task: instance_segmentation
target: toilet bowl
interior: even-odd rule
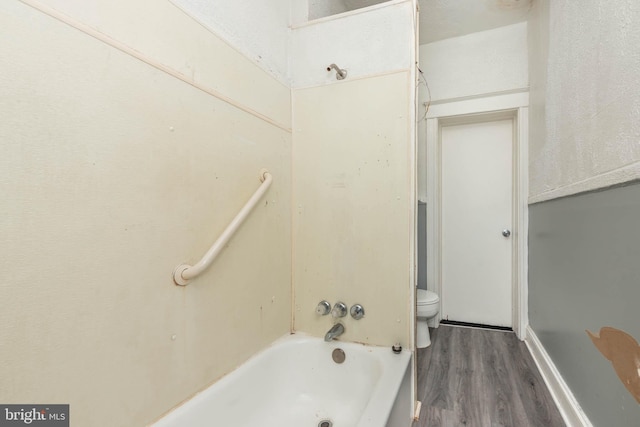
[[[418,289],[417,292],[417,307],[416,314],[417,318],[416,327],[416,348],[427,348],[431,343],[427,321],[430,318],[434,317],[439,312],[439,296],[434,292],[428,290]]]

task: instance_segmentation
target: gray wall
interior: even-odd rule
[[[640,406],[627,391],[617,376],[610,362],[601,355],[585,332],[585,328],[597,333],[602,326],[611,326],[625,331],[640,341],[640,210],[640,185],[636,184],[531,205],[529,213],[529,306],[530,324],[587,415],[595,426],[636,427],[640,426]]]
[[[427,243],[426,220],[427,219],[426,212],[427,206],[425,202],[420,201],[418,202],[417,217],[417,224],[418,228],[417,233],[417,267],[418,271],[417,286],[421,289],[427,289],[427,248],[426,241]]]

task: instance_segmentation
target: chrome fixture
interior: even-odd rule
[[[351,316],[356,320],[358,320],[364,317],[365,312],[363,306],[359,304],[355,304],[351,307],[350,312]]]
[[[342,80],[346,78],[347,74],[347,70],[345,69],[340,69],[334,62],[327,67],[327,71],[329,71],[330,72],[333,68],[336,72],[336,76],[337,80]]]
[[[505,229],[502,231],[502,235],[505,237],[509,237],[511,235],[511,231],[507,229]]]
[[[331,315],[335,318],[345,317],[347,314],[347,306],[345,303],[341,302],[336,302],[331,313]]]
[[[319,315],[323,315],[321,316],[328,315],[331,311],[331,305],[328,301],[324,300],[320,301],[322,302],[319,302],[316,308],[316,313]]]
[[[334,362],[338,364],[342,364],[345,361],[346,357],[345,353],[342,349],[338,348],[337,348],[333,350],[332,354],[332,358]]]
[[[329,342],[341,335],[345,332],[345,330],[344,326],[340,323],[336,323],[326,334],[324,340],[325,342]]]

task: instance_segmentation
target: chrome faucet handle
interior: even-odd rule
[[[319,315],[323,316],[328,315],[331,311],[331,305],[328,301],[324,300],[320,301],[322,302],[319,302],[316,308],[316,313]]]
[[[351,307],[350,312],[351,316],[356,320],[358,320],[365,316],[365,312],[363,306],[359,304],[355,304]]]
[[[341,302],[336,302],[331,313],[331,314],[334,318],[338,318],[345,317],[347,314],[347,307],[345,303]]]

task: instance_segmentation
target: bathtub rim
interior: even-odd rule
[[[377,355],[383,359],[383,372],[362,413],[355,427],[370,427],[372,422],[385,421],[381,426],[386,425],[392,410],[395,399],[398,394],[407,370],[411,364],[413,354],[412,350],[404,349],[398,354],[394,354],[390,346],[371,345],[358,342],[334,340],[325,344],[332,348],[343,347],[348,351],[348,347],[373,350],[380,353]],[[312,342],[317,343],[323,339],[300,331],[293,332],[286,333],[252,355],[246,360],[224,375],[208,384],[204,388],[189,396],[148,424],[147,427],[163,427],[165,422],[190,403],[195,404],[200,400],[207,398],[206,392],[215,385],[224,386],[231,381],[241,368],[255,364],[264,354],[276,347],[286,343],[299,343]],[[388,360],[401,365],[396,375],[391,375],[386,368]],[[387,354],[383,353],[385,349],[389,350]]]

